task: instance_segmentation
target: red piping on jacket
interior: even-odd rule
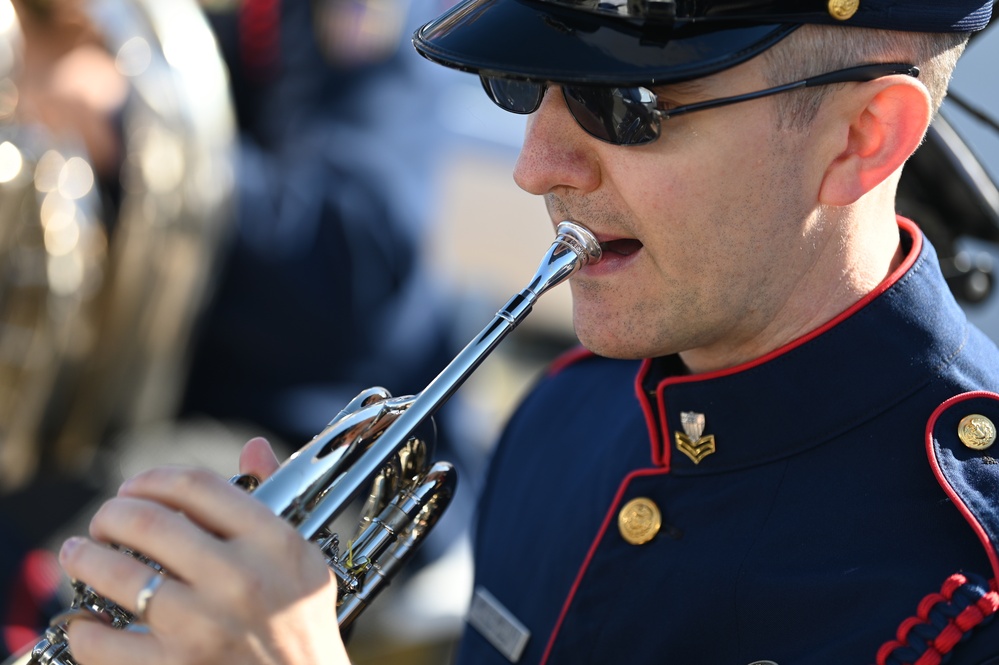
[[[565,352],[556,358],[549,366],[546,371],[546,376],[553,376],[557,374],[567,367],[585,358],[596,355],[582,346],[578,346]]]

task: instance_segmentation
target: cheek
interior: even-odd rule
[[[686,220],[708,218],[708,226],[720,225],[738,216],[738,209],[746,204],[764,184],[762,174],[767,167],[770,151],[757,136],[735,141],[729,134],[723,137],[704,132],[686,134],[678,132],[679,136],[671,136],[662,145],[660,154],[646,159],[635,159],[629,164],[630,168],[614,183],[627,201],[640,202],[641,209],[632,212],[645,219],[662,218],[677,230],[687,227],[695,233],[705,222],[692,222],[687,225]]]
[[[743,306],[753,307],[778,264],[802,241],[800,223],[804,209],[794,174],[780,174],[773,170],[773,161],[757,154],[751,158],[704,161],[684,170],[687,175],[668,180],[660,179],[644,213],[646,221],[645,242],[664,289],[687,295],[698,302],[696,309],[712,310]]]

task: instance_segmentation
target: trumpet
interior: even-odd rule
[[[337,621],[342,629],[350,625],[408,560],[438,520],[454,494],[458,476],[450,462],[432,461],[435,436],[433,416],[505,337],[528,316],[539,297],[584,266],[599,261],[603,250],[590,230],[566,220],[558,225],[557,234],[530,283],[503,306],[488,325],[419,394],[396,398],[379,386],[362,391],[318,434],[262,482],[251,476],[235,476],[231,482],[241,486],[319,547],[338,582]],[[69,609],[55,617],[41,640],[16,665],[77,665],[67,644],[66,631],[69,621],[78,616],[95,617],[117,628],[139,631],[146,629],[133,614],[101,596],[83,582],[74,582],[74,599]],[[355,537],[343,544],[332,523],[369,488]],[[169,573],[137,552],[128,552],[162,575]]]

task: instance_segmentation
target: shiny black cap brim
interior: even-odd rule
[[[427,58],[449,67],[478,73],[570,83],[633,85],[659,84],[688,80],[710,75],[741,63],[768,49],[799,26],[793,24],[759,25],[690,22],[673,26],[642,26],[624,19],[614,20],[532,0],[466,0],[415,33],[414,42],[416,49]]]

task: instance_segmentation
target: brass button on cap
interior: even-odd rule
[[[966,447],[976,450],[984,450],[988,448],[996,441],[996,427],[990,419],[982,415],[972,414],[962,418],[958,426],[958,437]]]
[[[844,21],[850,19],[859,10],[859,0],[829,0],[827,5],[828,11],[831,17],[837,20]]]
[[[648,542],[656,536],[662,525],[660,510],[652,500],[642,497],[631,500],[619,511],[618,524],[620,532],[625,541],[634,545],[640,545]]]

